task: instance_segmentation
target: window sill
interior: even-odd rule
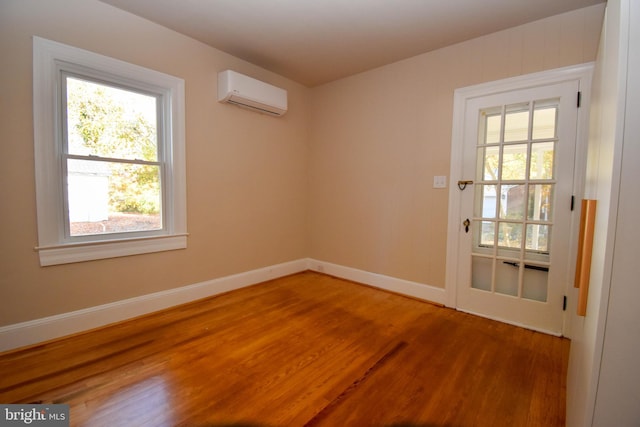
[[[187,234],[173,234],[175,235],[158,236],[150,238],[139,238],[116,240],[107,240],[82,243],[64,244],[53,246],[36,247],[35,249],[39,252],[40,262],[40,266],[47,266],[80,262],[149,253],[172,250],[183,249],[187,247]]]

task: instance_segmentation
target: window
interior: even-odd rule
[[[186,199],[184,137],[184,83],[181,79],[69,46],[34,37],[34,132],[39,253],[42,266],[186,248]]]

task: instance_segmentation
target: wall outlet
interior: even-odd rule
[[[447,177],[445,176],[434,176],[433,183],[433,188],[446,188],[447,186]]]

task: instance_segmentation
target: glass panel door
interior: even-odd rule
[[[558,109],[560,98],[483,108],[479,111],[473,222],[472,273],[471,287],[483,291],[543,302],[547,302],[550,259],[550,245],[553,227],[553,199],[555,186],[556,148],[559,143],[557,128]]]
[[[576,229],[576,213],[569,208],[574,188],[578,118],[576,98],[580,83],[575,79],[547,84],[527,84],[521,89],[492,85],[487,87],[488,93],[475,93],[464,100],[464,119],[459,130],[462,135],[462,146],[455,145],[456,158],[452,160],[452,168],[460,164],[459,179],[473,184],[467,187],[459,186],[450,195],[459,202],[459,208],[453,203],[455,218],[458,222],[457,247],[456,270],[450,277],[455,283],[455,306],[459,310],[559,335],[564,328],[563,297],[571,286],[573,234]]]

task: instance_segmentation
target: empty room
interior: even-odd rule
[[[638,274],[640,197],[634,184],[640,177],[640,82],[640,5],[634,0],[568,0],[564,1],[298,0],[0,0],[0,108],[2,113],[0,171],[0,425],[147,426],[640,426],[640,330]]]

